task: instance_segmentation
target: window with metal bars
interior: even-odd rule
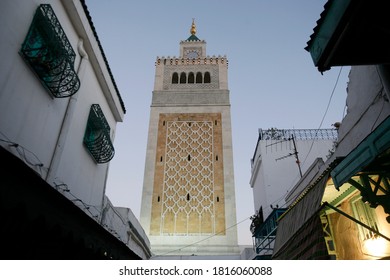
[[[74,69],[74,63],[76,55],[59,21],[50,4],[42,4],[37,9],[20,51],[21,55],[37,75],[44,86],[55,98],[68,97],[76,93],[80,86],[80,81]]]
[[[112,143],[110,137],[110,128],[100,107],[98,104],[93,104],[91,107],[87,124],[84,136],[84,143],[89,152],[96,162],[100,164],[108,162],[113,158],[115,151]]]

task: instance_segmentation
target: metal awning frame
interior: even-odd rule
[[[339,190],[342,184],[347,182],[360,191],[362,196],[363,201],[369,203],[371,207],[375,208],[379,205],[383,206],[385,213],[390,215],[390,177],[389,167],[390,163],[390,116],[384,121],[351,152],[330,172],[336,189]],[[386,218],[390,224],[390,216]]]

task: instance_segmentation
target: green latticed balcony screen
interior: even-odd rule
[[[106,120],[104,115],[99,105],[94,103],[91,107],[88,120],[84,137],[84,143],[87,148],[94,159],[98,164],[109,162],[113,157],[115,152],[110,137],[110,127]]]
[[[36,73],[43,84],[55,98],[68,97],[76,93],[80,86],[80,81],[74,69],[74,63],[76,55],[50,4],[42,4],[37,9],[27,35],[22,45],[20,53],[23,57]]]

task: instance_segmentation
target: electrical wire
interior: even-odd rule
[[[317,129],[315,133],[315,137],[322,126],[326,116],[329,110],[332,99],[338,84],[339,80],[343,67],[340,67],[340,69],[334,85],[330,96],[324,113],[318,128]],[[293,186],[291,186],[287,191],[286,193],[281,196],[268,206],[263,209],[266,210],[270,210],[271,206],[275,204],[278,205],[281,200],[285,199],[286,196],[289,192]],[[186,246],[180,249],[177,249],[162,255],[170,254],[174,252],[179,251],[184,248],[194,245],[215,236],[216,235],[214,235],[205,239]],[[314,140],[313,138],[309,151],[306,155],[305,160],[304,158],[303,164],[305,163],[313,147],[315,138]],[[286,201],[281,207],[282,208],[287,205]],[[250,217],[240,222],[240,223],[250,218]],[[235,224],[238,225],[239,223]]]
[[[58,191],[62,191],[64,196],[71,201],[78,207],[84,211],[89,213],[89,216],[98,222],[121,241],[125,243],[118,232],[111,228],[106,224],[100,223],[99,218],[103,213],[94,205],[88,204],[86,203],[71,192],[67,184],[62,182],[60,183],[53,182],[54,188]],[[41,168],[45,165],[40,161],[38,156],[23,146],[17,143],[10,140],[4,133],[0,131],[0,133],[4,139],[0,137],[0,142],[6,143],[11,147],[15,148],[17,153],[22,160],[29,165],[35,167],[39,167],[40,173],[38,174],[42,177],[42,172]],[[126,226],[126,223],[117,211],[115,211],[115,208],[112,208],[115,215],[117,215],[124,226]],[[92,213],[91,209],[94,209],[94,213]],[[108,222],[112,223],[112,219]]]
[[[122,235],[116,230],[112,228],[114,223],[113,218],[107,216],[103,224],[103,219],[98,218],[103,216],[103,212],[94,205],[88,204],[86,203],[71,192],[67,184],[63,182],[57,183],[58,182],[53,182],[55,189],[60,192],[77,207],[81,209],[85,212],[88,212],[90,217],[100,224],[104,228],[120,241],[127,246],[130,239],[130,234],[127,229],[128,224],[131,221],[124,221],[124,219],[116,210],[114,206],[110,207],[107,203],[106,208],[110,208],[114,214],[118,217],[122,225],[117,226],[116,228],[119,228],[123,234]],[[27,164],[31,166],[39,168],[39,175],[43,177],[41,168],[44,168],[44,164],[40,161],[37,155],[21,145],[17,143],[10,140],[4,133],[0,131],[0,135],[5,139],[0,138],[0,142],[3,142],[16,149],[16,151],[20,158]],[[119,220],[115,220],[116,223]],[[122,236],[126,236],[123,239]],[[145,248],[145,245],[142,246]]]
[[[174,253],[175,252],[180,251],[183,249],[187,248],[205,241],[214,237],[228,230],[238,226],[240,224],[251,218],[249,217],[246,218],[232,225],[224,230],[222,230],[201,240],[194,242],[190,244],[184,246],[180,248],[167,252],[163,254],[157,256],[163,256]]]
[[[181,250],[195,245],[201,243],[218,235],[223,232],[235,227],[236,227],[240,224],[250,219],[251,219],[252,216],[249,216],[242,220],[229,227],[226,229],[216,233],[203,239],[184,246],[180,248],[174,250],[158,255],[159,256],[163,256],[171,254],[175,252],[181,251]],[[281,197],[274,201],[271,205],[279,203],[285,196],[286,195],[282,195]],[[263,209],[267,210],[270,210],[271,208],[272,207],[268,206]],[[284,203],[281,208],[287,204],[285,203]]]
[[[81,209],[81,206],[78,206],[77,203],[80,203],[83,207],[85,211],[89,213],[92,218],[94,218],[94,220],[98,221],[99,216],[101,215],[101,211],[94,205],[88,204],[84,202],[84,201],[73,194],[70,190],[67,184],[63,183],[58,184],[55,182],[54,181],[54,185],[57,190],[60,190],[64,192],[64,194],[63,194],[65,197],[69,195],[71,197],[66,197]],[[94,209],[96,213],[95,214],[91,212],[91,209]],[[97,216],[96,214],[97,212]]]
[[[329,110],[332,99],[338,84],[339,80],[343,67],[340,67],[340,69],[334,85],[327,104],[325,111],[322,118],[319,126],[316,131],[312,142],[309,150],[302,164],[304,164],[306,161],[309,155],[312,150],[314,143],[314,139],[318,132],[321,128],[325,118]],[[272,205],[277,204],[283,199],[284,199],[296,183],[293,183],[287,191],[286,193],[272,203],[270,204]],[[266,206],[268,207],[263,209],[267,210],[271,210],[268,208],[272,208],[270,206]],[[287,205],[286,201],[282,206],[282,208]],[[294,180],[293,182],[294,182],[298,179],[298,175]]]
[[[63,183],[58,184],[54,182],[55,188],[64,192],[70,195],[72,197],[69,200],[73,202],[74,204],[80,208],[82,206],[78,206],[77,203],[78,201],[84,207],[84,211],[86,211],[90,214],[90,218],[91,217],[107,230],[121,241],[121,242],[126,243],[118,232],[109,226],[108,224],[113,224],[113,223],[112,219],[108,218],[108,222],[103,224],[103,222],[99,221],[99,217],[101,217],[102,216],[104,211],[109,208],[109,204],[101,211],[94,205],[88,204],[84,202],[84,201],[80,199],[71,192],[67,184]],[[114,207],[110,207],[115,215],[118,216],[120,221],[121,221],[122,225],[126,227],[126,222],[124,221],[122,216],[116,211]],[[94,209],[97,214],[97,215],[91,212],[90,208]],[[64,196],[66,196],[65,193]]]
[[[321,128],[325,118],[328,112],[332,99],[338,84],[339,80],[343,67],[340,67],[340,69],[337,77],[333,88],[330,96],[324,113],[318,128],[317,129],[315,135],[316,136],[318,132]],[[310,148],[304,160],[303,159],[303,164],[305,163],[309,155],[312,150],[315,141],[314,137],[311,144]]]
[[[5,139],[0,139],[1,142],[4,142],[9,143],[9,146],[14,148],[20,159],[21,159],[26,163],[31,166],[34,167],[32,170],[37,173],[42,177],[42,169],[44,169],[49,170],[46,168],[44,168],[44,164],[40,162],[37,156],[32,152],[16,143],[7,141],[3,140]],[[27,156],[26,151],[34,157],[37,161],[36,163]]]

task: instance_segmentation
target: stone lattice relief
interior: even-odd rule
[[[195,236],[200,235],[225,235],[225,203],[224,180],[222,130],[221,113],[161,113],[159,117],[156,150],[153,195],[152,199],[150,231],[151,235]]]
[[[162,207],[163,231],[172,232],[172,226],[175,233],[189,234],[192,233],[213,233],[214,229],[213,223],[214,213],[214,196],[213,187],[214,183],[213,160],[213,123],[209,121],[168,121],[167,126],[166,151],[164,174],[164,184],[162,200]]]

